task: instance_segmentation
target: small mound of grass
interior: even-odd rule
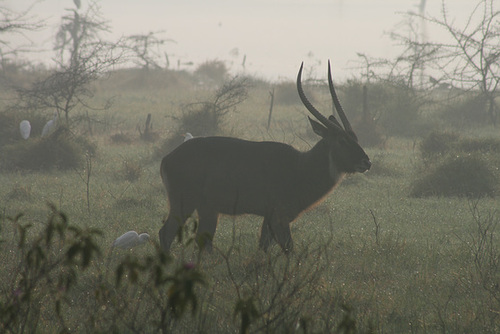
[[[458,148],[462,151],[471,153],[475,152],[482,153],[496,153],[494,154],[500,153],[500,140],[496,138],[466,138],[468,139],[463,139],[457,143]]]
[[[420,150],[423,160],[429,160],[445,156],[452,150],[454,149],[454,146],[460,138],[458,134],[450,132],[441,132],[435,131],[430,133],[424,138],[420,144]]]
[[[31,127],[30,135],[30,139],[40,137],[42,129],[48,119],[40,115],[36,114],[18,114],[14,112],[6,111],[0,111],[0,148],[5,145],[9,145],[17,142],[18,141],[24,141],[21,136],[19,128],[20,122],[25,119],[25,120],[29,120]]]
[[[500,153],[500,140],[496,138],[473,138],[463,137],[458,134],[450,132],[442,132],[434,131],[425,137],[420,144],[420,151],[423,159],[427,161],[435,160],[444,157],[449,154],[455,154],[456,152],[471,153]]]
[[[130,136],[130,135],[123,133],[118,133],[111,135],[111,137],[110,138],[112,143],[117,144],[130,144],[132,143],[132,139]]]
[[[487,162],[477,156],[471,155],[466,156],[450,156],[430,170],[420,178],[414,181],[411,187],[410,196],[415,197],[444,196],[470,197],[475,198],[488,196],[493,197],[496,193],[498,189],[498,182],[497,178],[489,168]]]
[[[31,186],[29,185],[22,185],[16,184],[6,196],[7,201],[8,200],[17,201],[28,201],[32,199],[32,195]]]
[[[389,157],[384,154],[376,154],[372,160],[373,164],[369,171],[367,175],[372,176],[396,177],[401,175],[401,172],[396,165],[394,165],[393,161],[390,161]]]
[[[138,180],[142,174],[142,168],[137,162],[129,161],[124,161],[123,166],[123,174],[125,179],[130,182],[134,182]]]
[[[456,99],[447,106],[437,112],[437,117],[446,123],[456,127],[463,128],[474,126],[483,126],[489,124],[491,121],[491,117],[488,113],[488,101],[483,96],[474,94],[458,99]]]
[[[59,127],[56,131],[47,137],[43,138],[30,139],[25,141],[21,141],[2,147],[1,156],[7,158],[0,161],[0,168],[6,170],[20,170],[43,171],[55,169],[62,170],[67,170],[80,167],[87,152],[91,154],[95,154],[95,146],[91,144],[83,138],[73,136],[67,128],[63,127]]]

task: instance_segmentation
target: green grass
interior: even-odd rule
[[[156,255],[155,246],[163,218],[168,214],[166,195],[159,176],[159,160],[151,158],[162,140],[175,133],[175,126],[166,115],[178,114],[181,103],[197,101],[205,92],[139,91],[122,92],[111,110],[94,116],[110,119],[110,131],[97,128],[93,140],[98,147],[89,178],[85,167],[63,172],[0,172],[0,209],[3,217],[24,213],[19,222],[32,224],[28,240],[43,230],[51,213],[46,203],[52,203],[67,216],[71,224],[84,228],[98,228],[104,233],[96,239],[103,255],[94,259],[67,295],[64,304],[64,322],[73,331],[157,332],[162,313],[167,315],[166,328],[174,332],[234,333],[240,330],[242,317],[255,307],[256,315],[248,318],[250,332],[299,332],[306,328],[311,332],[333,332],[352,319],[358,332],[397,333],[492,333],[500,331],[500,274],[498,233],[494,229],[498,204],[496,198],[484,198],[478,201],[454,197],[410,198],[410,183],[421,170],[418,154],[409,140],[391,138],[384,149],[369,149],[375,172],[350,176],[319,206],[301,216],[291,227],[296,247],[294,254],[287,258],[276,245],[267,255],[257,249],[261,219],[253,216],[221,217],[214,241],[214,254],[203,254],[200,262],[194,246],[175,243],[172,252],[174,259],[166,268],[171,275],[186,262],[195,262],[207,282],[195,288],[198,299],[196,311],[192,314],[189,306],[182,318],[175,319],[166,306],[169,287],[153,287],[145,268],[136,282],[129,282],[129,273],[119,286],[115,285],[115,273],[119,265],[136,257],[139,262]],[[249,98],[225,124],[224,130],[231,135],[251,139],[285,141],[305,150],[317,140],[310,135],[303,108],[299,106],[275,106],[271,132],[266,132],[268,104],[267,90],[256,87],[250,91]],[[0,284],[3,301],[9,296],[12,274],[19,264],[21,254],[16,251],[17,233],[12,222],[1,220]],[[53,332],[61,329],[61,324],[51,308],[50,290],[41,289],[33,297],[43,301],[35,330],[39,332]],[[131,251],[110,250],[113,240],[128,230],[149,233],[154,242]],[[160,141],[152,143],[141,142],[134,126],[143,122],[148,111],[153,114],[153,130],[160,133]],[[113,144],[110,136],[121,131],[131,134],[132,144]],[[134,178],[127,177],[127,164],[133,164]],[[383,167],[376,173],[378,163]]]

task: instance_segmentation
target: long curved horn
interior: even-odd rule
[[[309,112],[319,121],[329,129],[338,130],[343,130],[342,128],[322,115],[310,102],[305,95],[301,83],[301,78],[303,67],[303,62],[302,62],[297,78],[297,88],[299,96],[302,102]]]
[[[335,91],[332,78],[331,71],[330,61],[328,61],[328,81],[329,85],[330,93],[332,97],[335,108],[344,126],[345,130],[354,133],[350,124],[346,116],[342,107]]]

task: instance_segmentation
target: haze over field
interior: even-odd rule
[[[398,54],[398,48],[388,35],[391,30],[405,34],[407,26],[401,23],[406,19],[402,13],[419,11],[420,0],[353,0],[349,1],[335,0],[269,0],[236,1],[222,0],[205,1],[155,0],[106,0],[98,2],[103,18],[109,20],[112,32],[103,38],[115,40],[122,36],[164,31],[159,37],[173,40],[164,45],[163,51],[168,54],[171,68],[192,68],[207,60],[225,60],[233,73],[243,72],[272,80],[293,79],[301,61],[307,61],[311,66],[324,64],[327,59],[333,59],[336,79],[359,75],[357,52],[371,56],[389,58]],[[43,30],[28,36],[37,47],[45,50],[42,57],[40,53],[28,55],[31,59],[47,61],[53,54],[51,50],[60,19],[66,12],[65,8],[74,8],[73,0],[44,0],[34,5],[33,12],[41,18],[47,18],[47,27]],[[467,0],[446,1],[449,16],[459,23],[465,20],[473,9],[474,2]],[[427,0],[425,4],[425,14],[436,17],[441,16],[442,0]],[[7,8],[18,10],[29,6],[33,0],[8,0],[3,3]],[[426,30],[427,38],[443,38],[443,32],[429,25]],[[315,66],[318,73],[312,73],[322,77],[324,66]],[[87,1],[82,1],[82,7],[86,9]],[[241,65],[246,56],[245,68]]]
[[[500,0],[450,0],[443,19],[442,0],[180,0],[97,0],[89,5],[89,0],[0,0],[0,292],[0,333],[55,333],[59,332],[280,333],[500,333],[500,8]],[[334,83],[327,79],[327,59],[332,61]],[[430,25],[442,24],[456,39]],[[32,31],[43,20],[42,30]],[[212,253],[202,250],[212,244]]]

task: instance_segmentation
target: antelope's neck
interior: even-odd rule
[[[328,146],[324,141],[320,141],[309,151],[303,153],[302,158],[301,165],[304,169],[304,175],[307,175],[306,182],[313,186],[317,191],[323,195],[331,191],[335,185],[339,183],[345,174],[339,170],[334,160],[329,151]]]

